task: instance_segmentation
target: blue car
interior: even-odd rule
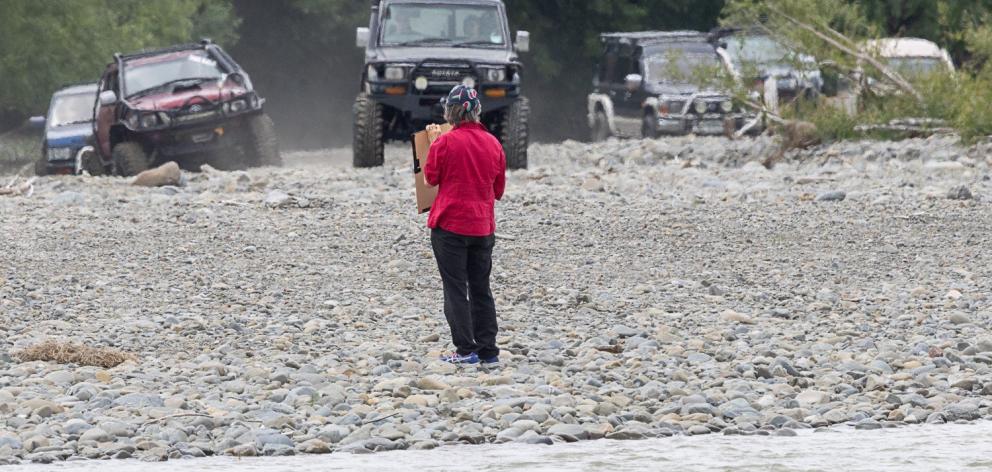
[[[44,128],[41,158],[36,162],[35,170],[38,175],[72,175],[79,174],[84,170],[96,176],[105,173],[103,163],[96,155],[92,144],[94,108],[97,90],[97,84],[85,84],[66,87],[53,94],[48,112],[47,117],[34,117],[29,120],[33,125]]]

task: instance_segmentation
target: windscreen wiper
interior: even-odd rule
[[[442,38],[422,38],[420,39],[407,41],[391,44],[388,45],[393,46],[412,46],[426,44],[449,43],[452,41],[450,39]]]
[[[475,40],[471,41],[467,41],[455,43],[450,46],[456,48],[461,48],[477,46],[484,46],[495,47],[502,46],[498,43],[495,43],[490,41],[480,40]]]

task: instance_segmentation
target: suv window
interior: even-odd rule
[[[652,49],[644,55],[644,60],[646,71],[645,80],[655,82],[682,82],[690,79],[703,68],[706,73],[710,68],[719,73],[723,72],[722,64],[712,47],[707,44],[686,43],[682,44],[674,43]]]
[[[380,46],[391,46],[435,42],[444,42],[499,46],[505,46],[504,29],[499,11],[496,6],[474,5],[420,4],[395,4],[387,7],[383,15]]]
[[[48,122],[49,127],[54,128],[67,125],[91,122],[92,118],[93,94],[72,94],[70,95],[60,95],[55,97],[51,106],[51,115]]]

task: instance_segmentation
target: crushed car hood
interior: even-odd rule
[[[386,47],[368,51],[367,57],[368,61],[391,62],[421,62],[424,58],[439,59],[448,59],[456,61],[470,60],[474,62],[485,63],[504,63],[517,61],[516,54],[506,49],[461,48],[443,47],[433,47]]]
[[[212,102],[227,100],[236,96],[244,95],[247,91],[243,86],[233,86],[227,83],[222,86],[217,82],[204,82],[194,88],[182,89],[171,94],[167,89],[160,92],[128,99],[128,103],[131,108],[139,110],[173,110],[182,108],[189,104],[201,102],[205,100]]]
[[[93,126],[91,122],[87,122],[51,128],[46,131],[46,143],[49,148],[60,147],[76,147],[86,145],[90,139],[93,133]]]

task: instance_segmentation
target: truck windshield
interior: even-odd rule
[[[740,71],[749,66],[761,69],[769,67],[782,67],[791,68],[796,66],[797,59],[805,65],[810,61],[806,56],[798,56],[773,38],[760,35],[737,35],[727,38],[727,55],[736,70]]]
[[[899,57],[895,58],[889,58],[886,60],[887,64],[901,74],[911,79],[916,79],[924,77],[934,73],[943,71],[945,67],[944,62],[937,58],[927,57]]]
[[[127,97],[168,84],[181,82],[185,79],[203,81],[213,79],[220,79],[225,75],[219,64],[204,52],[197,51],[174,59],[148,63],[132,66],[126,66],[124,74],[124,90]]]
[[[386,7],[381,24],[381,46],[406,46],[436,44],[470,44],[484,47],[491,46],[496,47],[506,45],[502,16],[496,6],[477,5],[417,4],[394,4]]]
[[[644,60],[647,67],[645,80],[661,83],[681,83],[694,82],[694,78],[711,77],[717,74],[722,74],[724,70],[715,52],[710,48],[688,47],[684,48],[672,47],[667,49],[654,51]]]
[[[51,115],[49,119],[49,126],[53,128],[63,126],[82,123],[89,123],[92,119],[95,94],[74,94],[72,95],[64,95],[55,97],[51,107]]]

